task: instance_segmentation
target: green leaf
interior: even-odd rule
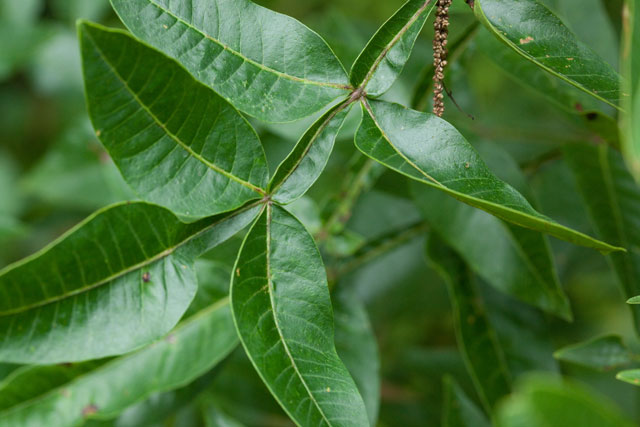
[[[440,274],[447,284],[452,305],[456,336],[459,348],[480,399],[486,411],[491,412],[497,401],[511,392],[511,377],[504,353],[497,336],[487,316],[482,299],[478,291],[472,274],[461,258],[447,247],[436,235],[432,234],[429,239],[427,246],[427,255],[433,267]]]
[[[559,360],[579,365],[601,371],[606,371],[631,364],[634,360],[633,355],[629,349],[623,342],[621,337],[614,335],[607,335],[565,347],[555,352],[554,357]]]
[[[568,320],[572,318],[569,302],[559,282],[547,238],[543,234],[507,223],[485,212],[464,204],[435,189],[427,188],[415,181],[411,186],[414,201],[429,224],[468,264],[481,277],[494,287],[506,294]],[[512,158],[495,146],[482,150],[490,164],[499,164],[504,177],[505,171],[510,170],[506,175],[510,175],[510,182],[526,182]]]
[[[620,154],[610,149],[606,145],[570,144],[565,148],[565,158],[572,171],[581,194],[587,206],[587,210],[596,233],[600,237],[627,249],[627,253],[616,253],[609,256],[626,300],[640,294],[640,189],[627,169]],[[636,330],[640,332],[640,306],[631,306]]]
[[[355,138],[357,147],[367,156],[404,175],[438,189],[470,205],[484,210],[502,219],[521,226],[550,234],[555,237],[606,252],[622,249],[610,245],[563,226],[542,215],[532,208],[528,201],[513,188],[493,175],[473,148],[452,125],[432,114],[415,111],[396,104],[372,100],[363,100],[363,120]]]
[[[474,12],[480,21],[500,40],[523,57],[547,71],[595,97],[617,108],[620,96],[619,77],[615,70],[588,47],[580,42],[570,30],[546,7],[535,0],[475,0]]]
[[[94,24],[80,23],[79,29],[89,113],[98,136],[116,163],[125,179],[144,199],[167,207],[184,218],[196,219],[237,208],[249,200],[262,197],[268,177],[266,159],[257,135],[245,119],[223,99],[191,77],[181,66],[120,30],[110,30]]]
[[[304,134],[292,151],[276,170],[268,188],[269,193],[273,194],[273,200],[279,203],[287,204],[301,197],[313,184],[318,178],[324,169],[332,152],[335,140],[345,120],[350,109],[350,102],[348,101],[331,109],[313,124]]]
[[[496,427],[565,427],[569,426],[592,427],[630,427],[634,424],[622,415],[619,409],[603,396],[597,395],[582,386],[561,381],[554,377],[538,376],[533,376],[520,383],[515,394],[505,401],[498,412],[495,422]]]
[[[626,370],[618,373],[616,376],[617,379],[634,385],[639,386],[640,384],[640,369],[632,369],[630,370]]]
[[[366,308],[360,299],[351,290],[347,291],[344,287],[340,287],[333,294],[333,300],[335,323],[335,343],[338,354],[351,374],[363,398],[369,420],[369,424],[373,426],[377,425],[380,400],[381,381],[380,376],[380,359],[377,342]]]
[[[123,22],[134,34],[177,60],[199,80],[212,88],[242,111],[267,122],[281,122],[292,121],[312,114],[339,97],[348,95],[351,89],[344,69],[324,40],[304,25],[290,17],[271,11],[246,0],[197,0],[186,2],[163,0],[111,0],[112,5]]]
[[[235,213],[211,217],[192,224],[183,224],[171,212],[160,207],[143,203],[123,203],[99,211],[36,254],[0,271],[0,334],[3,338],[0,344],[0,361],[43,364],[86,360],[129,352],[158,338],[174,327],[193,299],[197,286],[193,263],[196,256],[226,240],[249,223],[259,211],[258,207],[247,208]]]
[[[449,376],[444,376],[444,393],[445,397],[443,407],[443,412],[442,427],[489,427],[490,424],[485,415],[479,410],[471,399],[466,395],[462,389],[453,378]]]
[[[85,418],[112,418],[131,405],[153,393],[173,389],[184,385],[201,375],[222,360],[238,343],[227,298],[196,314],[183,322],[165,338],[132,354],[107,361],[68,366],[62,365],[24,368],[15,372],[0,385],[0,424],[29,427],[52,426],[72,426],[81,424]]]
[[[378,30],[353,64],[350,76],[351,84],[355,87],[360,88],[371,96],[379,96],[388,90],[399,76],[412,51],[414,44],[428,17],[435,8],[437,0],[409,0]]]
[[[241,341],[254,366],[271,392],[290,417],[299,425],[358,426],[368,425],[366,409],[355,384],[336,352],[334,342],[333,318],[324,265],[313,240],[298,220],[282,208],[268,204],[246,237],[236,264],[231,290],[232,310]]]
[[[627,301],[628,304],[640,304],[640,296],[634,296],[636,297],[629,298]]]
[[[640,182],[640,12],[638,2],[627,0],[625,4],[623,40],[621,69],[624,77],[623,88],[622,106],[626,112],[620,115],[620,122],[623,150],[627,163],[636,179]]]

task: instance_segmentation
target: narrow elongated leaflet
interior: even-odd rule
[[[479,20],[497,37],[522,56],[547,71],[614,107],[619,108],[620,92],[620,78],[616,71],[587,46],[578,41],[574,34],[545,6],[536,0],[474,0],[474,11]]]
[[[442,414],[442,427],[489,427],[490,423],[482,412],[455,381],[452,377],[446,376],[444,379],[444,402]]]
[[[90,23],[80,23],[79,29],[89,113],[97,134],[127,181],[143,199],[168,207],[182,217],[192,220],[231,210],[263,195],[268,178],[266,159],[257,135],[245,119],[230,105],[210,89],[194,80],[181,66],[164,55],[141,43],[123,31],[111,30]]]
[[[468,371],[471,376],[480,399],[486,411],[490,413],[497,402],[511,391],[511,376],[502,347],[484,309],[482,299],[476,287],[472,273],[461,258],[445,245],[435,234],[430,236],[427,246],[427,255],[433,266],[447,283],[453,311],[457,341]]]
[[[604,145],[595,146],[586,144],[570,144],[565,147],[565,158],[573,173],[581,195],[587,206],[588,213],[597,235],[602,238],[627,249],[626,253],[611,253],[609,259],[617,276],[625,299],[640,295],[640,189],[627,169],[620,154]],[[640,305],[630,305],[634,320],[636,331],[640,334]]]
[[[319,252],[312,238],[298,220],[282,208],[268,204],[246,237],[236,263],[231,290],[232,311],[241,341],[254,366],[271,392],[286,412],[298,425],[343,426],[360,426],[369,425],[363,401],[353,380],[337,354],[334,343],[333,319],[325,269]]]
[[[269,193],[273,194],[273,200],[283,204],[290,203],[303,195],[313,184],[318,178],[324,169],[332,152],[335,140],[345,120],[351,105],[347,101],[331,109],[313,124],[305,133],[285,160],[280,164],[271,181],[268,188]]]
[[[538,231],[547,233],[562,240],[608,252],[622,249],[597,240],[557,223],[534,210],[526,199],[512,187],[495,177],[488,169],[476,151],[452,125],[432,114],[415,111],[396,104],[373,100],[363,100],[363,120],[355,138],[356,146],[366,155],[396,171],[445,192],[463,202],[486,211],[506,221]]]
[[[353,64],[350,74],[351,84],[355,87],[362,88],[369,96],[379,96],[388,90],[399,76],[412,51],[414,44],[428,17],[436,6],[438,0],[409,0],[378,30]]]
[[[636,181],[640,181],[640,6],[636,0],[626,0],[624,8],[623,21],[622,61],[621,68],[624,78],[622,104],[626,112],[620,115],[620,123],[625,159]]]
[[[133,34],[176,59],[199,80],[213,89],[241,110],[259,119],[270,122],[292,121],[309,115],[319,110],[338,97],[348,95],[350,89],[346,73],[339,61],[323,39],[295,19],[272,11],[245,0],[202,0],[184,1],[162,0],[111,0],[112,5],[121,19]]]
[[[624,343],[621,337],[614,335],[608,335],[599,337],[590,340],[565,347],[555,352],[554,357],[559,360],[579,365],[601,371],[609,371],[615,368],[623,367],[631,364],[634,360],[633,355],[628,347]]]
[[[237,335],[233,326],[228,299],[224,299],[194,315],[181,323],[166,337],[134,353],[107,361],[86,363],[70,366],[63,365],[26,367],[15,372],[0,385],[0,425],[32,427],[49,426],[69,427],[82,424],[86,418],[113,418],[128,407],[153,393],[165,391],[183,386],[201,375],[222,360],[238,344]]]
[[[249,223],[259,211],[259,207],[250,207],[235,213],[211,217],[192,224],[183,224],[167,209],[144,203],[123,203],[99,211],[38,253],[0,272],[0,361],[41,364],[79,361],[120,354],[139,348],[168,332],[178,321],[193,299],[197,286],[193,263],[196,256],[226,240]]]
[[[410,188],[415,202],[420,211],[429,224],[469,265],[480,276],[498,290],[525,302],[568,320],[572,318],[569,301],[559,282],[547,237],[543,234],[505,222],[485,212],[463,203],[436,189],[428,188],[418,182],[413,182]],[[521,173],[516,162],[496,145],[476,143],[484,159],[495,170],[500,172],[500,177],[514,184],[521,193],[529,195],[525,177]]]
[[[640,369],[629,369],[631,370],[626,370],[619,372],[616,376],[617,379],[634,385],[639,387],[640,383]]]

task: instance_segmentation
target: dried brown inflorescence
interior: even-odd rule
[[[438,0],[436,20],[435,18],[434,29],[435,30],[433,43],[434,61],[434,98],[433,113],[440,117],[444,114],[444,70],[447,64],[447,48],[446,48],[448,37],[449,15],[449,10],[452,0]]]

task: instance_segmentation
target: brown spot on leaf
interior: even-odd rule
[[[574,107],[578,112],[583,112],[584,110],[584,109],[581,103],[577,102]]]
[[[98,407],[92,404],[88,404],[90,405],[85,406],[82,411],[82,416],[85,418],[97,413],[98,409]]]
[[[572,61],[575,59],[571,57],[568,57],[567,59],[568,61]]]
[[[240,270],[238,267],[236,270],[236,274],[239,278],[240,274]]]
[[[145,272],[142,276],[142,278],[143,282],[147,283],[149,282],[151,277],[149,272]]]
[[[598,114],[594,112],[591,112],[586,115],[587,120],[589,121],[593,121],[597,119],[598,118]]]
[[[525,37],[527,38],[521,38],[519,41],[521,45],[527,44],[535,40],[534,39],[534,38],[530,36]]]
[[[470,163],[468,162],[465,163],[465,168],[468,169],[470,168]]]
[[[168,26],[165,24],[162,25],[164,29],[168,29]]]
[[[100,131],[102,130],[96,130],[96,136],[99,137],[100,137],[102,132]]]

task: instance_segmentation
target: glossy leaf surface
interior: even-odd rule
[[[606,252],[619,249],[561,225],[535,211],[526,199],[512,187],[494,176],[486,166],[476,151],[452,125],[432,114],[418,112],[399,105],[380,101],[370,100],[364,102],[363,121],[356,135],[356,145],[366,155],[394,170],[446,193],[469,205],[482,209],[502,219],[521,226],[550,234],[555,237],[577,244],[598,249]]]
[[[447,283],[452,307],[457,341],[468,371],[472,378],[476,390],[485,409],[490,412],[501,398],[510,393],[512,380],[503,350],[487,315],[472,274],[461,258],[450,249],[437,237],[431,235],[427,247],[427,255],[433,266]]]
[[[483,24],[500,40],[523,57],[549,72],[597,98],[617,108],[620,96],[620,78],[613,68],[588,47],[580,42],[570,30],[547,7],[535,0],[475,0],[474,12]]]
[[[196,256],[222,242],[247,225],[255,217],[258,208],[245,209],[237,213],[208,218],[193,224],[184,224],[166,209],[143,203],[132,203],[112,206],[96,213],[35,255],[0,271],[0,333],[4,338],[0,344],[0,360],[18,363],[53,363],[78,361],[120,354],[136,349],[162,336],[176,324],[193,299],[197,286],[193,263]]]
[[[380,402],[381,383],[380,372],[380,357],[376,338],[365,307],[354,293],[338,288],[333,298],[335,325],[335,343],[338,354],[351,374],[363,398],[370,424],[373,426],[377,425]]]
[[[268,177],[266,160],[258,137],[246,120],[230,105],[210,89],[194,80],[182,67],[164,55],[139,42],[125,32],[107,29],[93,24],[83,23],[79,27],[86,89],[89,111],[96,133],[116,163],[125,179],[140,196],[146,200],[165,206],[185,218],[196,219],[237,208],[247,201],[261,196]]]
[[[28,367],[16,372],[0,384],[0,424],[33,427],[52,425],[63,427],[78,425],[88,418],[112,418],[134,403],[154,393],[179,387],[186,384],[201,375],[225,357],[238,343],[227,298],[205,309],[184,321],[166,337],[134,353],[101,363],[90,362],[74,366]],[[27,400],[24,393],[31,393]]]
[[[264,121],[273,122],[292,121],[312,114],[339,97],[349,95],[348,80],[343,67],[325,42],[313,31],[294,19],[259,6],[247,0],[197,0],[188,2],[171,0],[111,0],[112,5],[124,23],[134,34],[177,60],[199,80],[213,89],[241,110]]]
[[[474,271],[495,288],[511,296],[566,319],[571,319],[571,312],[569,302],[559,282],[547,238],[543,234],[511,224],[461,202],[436,189],[428,188],[415,181],[411,186],[414,201],[429,224],[468,264]],[[499,165],[502,177],[518,186],[518,190],[525,194],[530,193],[526,187],[526,182],[512,158],[496,146],[486,144],[480,146],[485,159],[491,165]]]
[[[576,364],[601,371],[608,371],[615,368],[631,364],[634,360],[631,352],[619,336],[611,335],[607,335],[576,344],[565,347],[555,352],[554,357],[562,361]]]
[[[625,300],[640,294],[640,189],[627,169],[620,154],[608,148],[604,145],[596,146],[584,144],[571,144],[565,149],[565,158],[571,168],[580,192],[586,204],[591,221],[598,236],[627,249],[627,253],[616,253],[609,256],[621,286]],[[640,331],[640,305],[631,305],[636,330]]]
[[[349,104],[343,103],[331,109],[319,119],[307,130],[289,155],[278,167],[269,185],[269,192],[273,194],[273,201],[284,204],[289,203],[301,197],[313,184],[318,178],[324,169],[329,159],[337,136],[343,124],[350,109]]]
[[[297,219],[280,207],[268,205],[245,238],[235,269],[231,291],[232,310],[241,341],[254,366],[271,392],[290,417],[299,425],[357,426],[368,425],[367,413],[355,383],[335,351],[333,318],[324,265],[312,238]]]
[[[378,30],[358,57],[353,65],[350,75],[351,84],[355,87],[360,87],[371,96],[381,95],[389,89],[401,73],[411,53],[415,42],[431,12],[436,8],[437,0],[409,0]]]

